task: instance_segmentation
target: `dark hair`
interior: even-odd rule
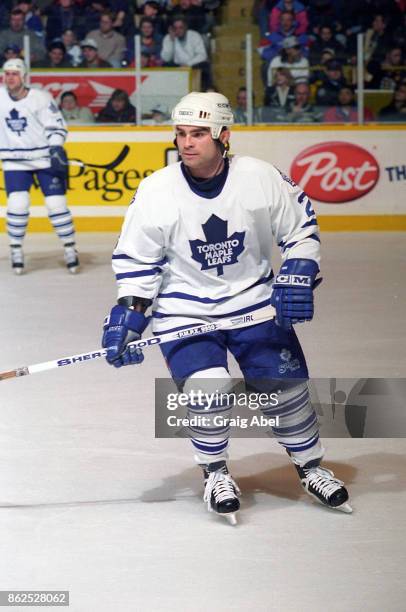
[[[16,8],[12,10],[10,14],[13,15],[20,15],[24,16],[24,12],[20,9]]]
[[[75,93],[72,90],[66,91],[61,95],[60,100],[61,104],[65,98],[69,96],[72,96],[75,100],[77,103],[77,97]]]
[[[111,101],[114,100],[119,99],[124,101],[128,103],[129,101],[129,97],[128,93],[124,90],[120,89],[116,89],[112,94],[110,99]]]
[[[148,23],[155,27],[155,23],[154,20],[148,17],[142,17],[140,21],[140,28],[144,23]]]
[[[54,41],[50,43],[48,47],[48,52],[52,51],[54,49],[60,49],[65,55],[66,51],[66,48],[62,41]]]

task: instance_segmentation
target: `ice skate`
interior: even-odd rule
[[[205,488],[203,500],[206,502],[209,512],[214,512],[228,520],[231,525],[237,525],[236,514],[240,507],[238,496],[241,492],[238,486],[229,473],[225,461],[220,461],[203,466],[205,481]]]
[[[303,466],[294,463],[302,484],[306,492],[320,503],[332,509],[348,513],[352,513],[352,508],[348,502],[349,496],[343,482],[335,478],[332,471],[320,466],[320,459],[310,461]]]
[[[24,256],[23,251],[21,245],[11,245],[10,248],[11,264],[13,272],[17,275],[21,275],[24,271]]]
[[[69,243],[64,245],[64,257],[66,265],[68,270],[71,274],[75,274],[79,267],[79,261],[77,252],[75,248],[75,243]]]

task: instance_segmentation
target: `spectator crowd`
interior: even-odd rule
[[[24,57],[24,36],[28,35],[30,43],[30,64],[32,68],[120,68],[134,65],[134,35],[139,34],[141,41],[141,64],[144,68],[185,66],[200,69],[202,90],[213,86],[209,52],[209,36],[215,21],[215,12],[224,0],[35,0],[3,0],[0,4],[0,57],[2,65],[9,58]],[[115,90],[107,105],[97,116],[96,121],[135,121],[135,110],[124,91]],[[87,113],[79,113],[76,96],[72,93],[61,100],[61,107],[69,122],[82,122],[85,115],[87,122],[96,119]],[[164,122],[169,118],[158,109],[152,109],[152,115],[158,123]]]
[[[364,119],[368,121],[406,121],[405,93],[406,83],[406,0],[309,0],[257,0],[254,4],[254,17],[260,29],[260,43],[257,49],[262,61],[261,71],[264,87],[263,107],[255,108],[255,117],[267,117],[270,122],[318,122],[322,121],[338,123],[358,121],[356,89],[357,35],[363,32],[364,86],[366,100],[378,100],[378,109],[375,113],[366,106],[364,110]],[[246,113],[241,105],[241,89],[237,96],[237,107],[242,124]]]
[[[357,122],[356,77],[357,33],[364,33],[364,86],[368,103],[368,93],[383,93],[384,104],[380,103],[373,112],[366,106],[363,117],[367,120],[390,121],[406,121],[406,0],[253,0],[253,17],[259,28],[260,38],[258,50],[262,63],[261,72],[264,90],[262,105],[254,107],[254,122]],[[221,4],[232,0],[95,0],[2,0],[0,4],[0,58],[2,62],[14,57],[24,57],[24,34],[30,38],[30,63],[33,68],[119,68],[134,65],[134,35],[139,33],[141,40],[141,64],[145,68],[185,66],[200,69],[202,90],[215,90],[211,68],[209,39]],[[82,113],[73,93],[61,100],[61,107],[68,122],[96,121],[133,121],[137,113],[124,91],[116,89],[105,107],[96,118],[85,108]],[[247,123],[247,91],[242,87],[237,92],[235,114],[237,123]],[[155,116],[158,123],[168,121],[168,109],[159,108]]]

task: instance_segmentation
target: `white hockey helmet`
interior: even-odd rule
[[[211,92],[204,93],[196,92],[191,92],[182,98],[172,111],[172,121],[174,126],[181,125],[209,127],[213,139],[218,139],[221,131],[225,127],[227,128],[233,125],[234,121],[233,113],[228,100],[225,96],[219,93]]]
[[[27,69],[25,64],[23,60],[19,58],[13,58],[8,60],[4,63],[2,68],[3,72],[3,73],[7,71],[20,71],[23,81],[27,73]]]

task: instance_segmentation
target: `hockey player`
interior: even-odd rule
[[[29,191],[36,176],[44,196],[49,218],[64,247],[64,258],[69,272],[76,273],[79,263],[75,245],[75,235],[72,217],[66,202],[66,188],[67,158],[63,146],[67,133],[65,122],[56,104],[47,92],[29,88],[25,85],[26,67],[23,61],[17,58],[6,61],[3,66],[4,82],[5,87],[0,88],[0,151],[7,195],[7,228],[11,250],[11,263],[13,271],[20,275],[24,269],[24,257],[22,248],[29,217]]]
[[[105,320],[102,344],[107,350],[107,361],[116,367],[143,362],[142,351],[126,346],[131,341],[140,338],[149,321],[144,312],[152,305],[153,332],[160,333],[274,306],[276,318],[248,327],[179,340],[160,346],[174,380],[184,392],[197,391],[212,381],[213,389],[227,390],[231,379],[227,366],[227,349],[234,355],[250,390],[280,390],[278,406],[264,406],[263,411],[267,417],[279,415],[279,426],[273,428],[274,435],[287,451],[307,492],[327,507],[350,512],[347,492],[342,482],[320,465],[324,450],[320,442],[316,414],[310,402],[307,383],[308,371],[302,350],[292,325],[313,319],[313,290],[318,283],[320,242],[316,216],[306,195],[294,182],[268,163],[252,157],[227,156],[233,116],[227,98],[217,93],[191,93],[181,99],[172,112],[177,147],[182,161],[161,169],[142,181],[127,213],[119,240],[113,254],[113,265],[118,285],[118,303]],[[204,499],[212,510],[234,522],[239,505],[239,489],[226,466],[229,428],[206,425],[190,428],[196,461],[202,468],[205,481]],[[230,415],[232,406],[215,403],[214,407],[189,407],[189,414]],[[281,248],[283,263],[275,278],[270,264],[273,238]]]

